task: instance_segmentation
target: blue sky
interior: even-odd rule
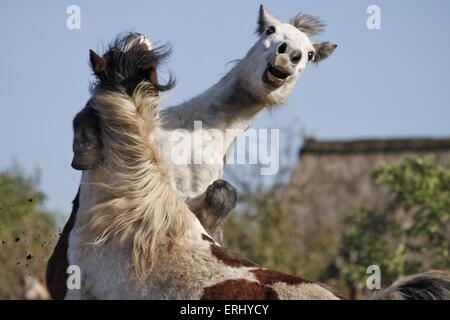
[[[171,105],[198,94],[219,79],[227,69],[227,62],[242,57],[255,41],[256,14],[260,3],[281,19],[288,19],[301,10],[319,16],[328,24],[327,31],[316,39],[332,41],[340,45],[334,55],[318,67],[310,67],[302,77],[286,105],[272,113],[264,113],[254,125],[259,128],[282,128],[280,135],[284,144],[298,146],[298,141],[288,140],[288,130],[298,133],[304,131],[319,138],[350,139],[372,137],[450,137],[450,19],[450,2],[446,0],[410,1],[366,0],[241,1],[236,0],[220,1],[62,1],[2,1],[0,5],[0,35],[2,51],[0,62],[0,94],[2,100],[0,118],[0,170],[10,167],[14,159],[29,172],[39,167],[42,172],[42,187],[49,197],[48,206],[65,214],[70,211],[70,203],[78,187],[79,173],[70,168],[72,135],[71,120],[88,99],[88,85],[91,78],[87,62],[89,48],[100,51],[117,33],[132,30],[147,34],[154,41],[169,41],[175,49],[167,67],[177,76],[178,86],[169,94],[166,104]],[[366,9],[372,3],[381,7],[382,30],[371,31],[366,28]],[[81,9],[81,30],[66,29],[66,7],[76,3]]]

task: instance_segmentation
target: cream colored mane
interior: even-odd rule
[[[152,145],[152,132],[160,123],[157,111],[160,99],[151,95],[148,85],[143,84],[138,87],[132,97],[116,92],[94,92],[94,107],[99,115],[104,147],[104,166],[92,171],[92,183],[99,191],[95,205],[84,213],[83,232],[92,245],[100,245],[113,238],[122,242],[132,241],[132,261],[139,279],[145,280],[151,271],[153,259],[160,243],[175,242],[185,231],[185,216],[191,212],[169,184],[165,170]]]

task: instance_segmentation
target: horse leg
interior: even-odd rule
[[[66,296],[67,290],[67,286],[66,284],[68,275],[67,273],[67,269],[69,265],[68,257],[69,237],[75,223],[77,214],[79,207],[79,197],[80,191],[78,190],[77,194],[72,203],[72,211],[69,219],[65,225],[47,265],[46,276],[46,285],[49,291],[51,298],[57,300],[62,300]]]

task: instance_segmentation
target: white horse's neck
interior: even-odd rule
[[[195,121],[201,121],[203,129],[219,129],[224,135],[226,134],[230,144],[244,131],[251,125],[257,116],[266,106],[264,102],[253,94],[245,84],[243,68],[249,62],[249,55],[240,61],[233,69],[214,85],[199,95],[175,107],[169,108],[164,111],[168,116],[167,119],[171,121],[165,127],[172,129],[180,128],[187,129],[192,129]]]

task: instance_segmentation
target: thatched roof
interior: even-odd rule
[[[298,227],[305,235],[305,239],[313,239],[319,237],[323,239],[328,239],[330,244],[327,248],[331,257],[337,256],[337,248],[333,248],[331,244],[337,243],[342,233],[343,223],[343,218],[353,210],[357,208],[373,209],[379,211],[386,207],[390,201],[390,191],[386,188],[375,187],[372,177],[373,171],[383,165],[393,165],[401,163],[407,158],[414,158],[425,155],[432,154],[438,163],[450,164],[450,139],[405,139],[338,141],[321,141],[309,139],[305,143],[300,152],[299,164],[294,168],[290,182],[283,194],[286,203],[291,205],[290,209],[292,213],[298,220]]]
[[[305,142],[303,147],[300,151],[300,155],[305,154],[340,154],[363,153],[372,153],[409,152],[423,152],[445,150],[450,150],[450,138],[446,139],[419,139],[398,139],[376,140],[365,140],[343,141],[320,141],[313,139],[307,139]]]

